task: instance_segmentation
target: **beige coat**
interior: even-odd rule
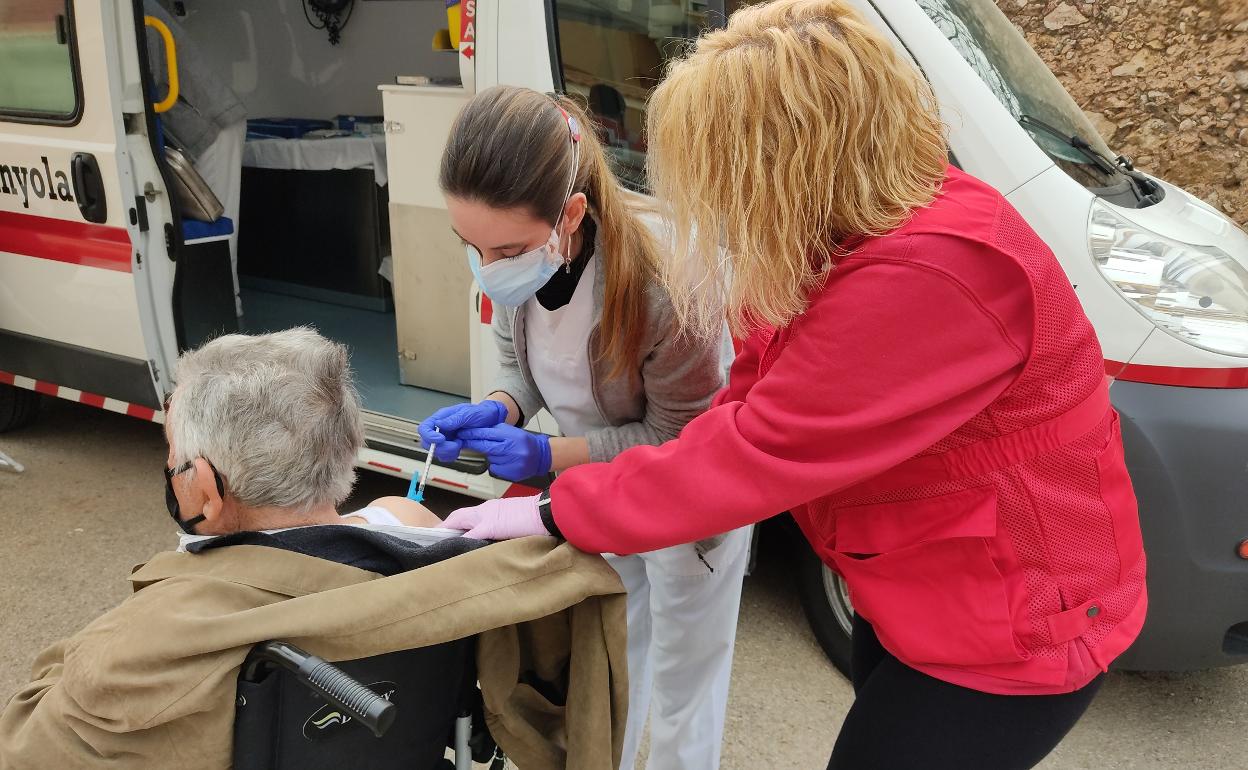
[[[134,595],[75,634],[44,651],[34,663],[33,681],[18,692],[0,715],[0,770],[62,770],[85,767],[215,769],[230,767],[235,685],[239,667],[252,644],[273,638],[288,641],[332,661],[372,656],[479,634],[479,676],[491,731],[505,752],[524,770],[614,768],[619,762],[627,704],[624,595],[616,573],[599,557],[586,555],[550,538],[527,538],[491,545],[418,570],[389,577],[302,554],[259,546],[238,545],[192,553],[162,553],[133,572]],[[519,680],[524,670],[552,683],[566,683],[566,706],[555,706]]]

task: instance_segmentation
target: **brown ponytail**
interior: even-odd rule
[[[589,210],[597,222],[602,249],[599,259],[605,274],[604,304],[601,324],[602,356],[610,365],[610,376],[615,377],[636,369],[640,362],[639,346],[647,323],[647,287],[656,279],[658,263],[655,240],[617,184],[587,112],[567,95],[552,96],[516,86],[494,86],[475,95],[457,117],[442,159],[439,182],[444,194],[477,201],[494,208],[523,210],[556,226],[575,160],[568,127],[559,107],[580,123],[579,169],[571,191],[586,194]]]

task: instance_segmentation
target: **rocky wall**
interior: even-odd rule
[[[1100,130],[1112,150],[1132,157],[1139,168],[1183,187],[1226,212],[1239,223],[1248,225],[1248,50],[1248,0],[994,0],[1017,26]]]

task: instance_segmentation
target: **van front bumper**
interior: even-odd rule
[[[1139,640],[1114,664],[1119,668],[1138,670],[1190,670],[1248,662],[1248,561],[1237,555],[1237,545],[1248,537],[1248,389],[1197,389],[1117,381],[1111,388],[1111,400],[1121,415],[1127,463],[1139,503],[1148,568],[1149,614]]]

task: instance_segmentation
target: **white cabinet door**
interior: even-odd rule
[[[469,97],[461,88],[382,86],[383,105],[387,129],[387,157],[390,193],[390,221],[398,347],[402,383],[464,396],[470,395],[472,366],[469,338],[469,322],[462,309],[472,281],[462,246],[452,231],[437,179],[441,155],[453,120]]]

